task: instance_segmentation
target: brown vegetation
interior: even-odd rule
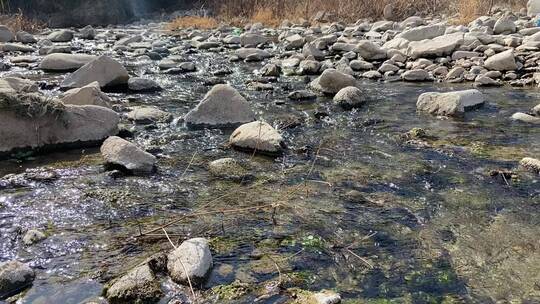
[[[384,1],[380,0],[213,0],[211,6],[217,17],[211,21],[217,21],[239,26],[250,23],[259,22],[267,26],[278,26],[285,20],[296,22],[303,20],[312,20],[317,13],[322,11],[326,12],[336,20],[354,22],[362,18],[367,18],[373,20],[382,20],[384,8],[388,3],[393,5],[393,19],[402,20],[407,17],[414,15],[426,16],[432,14],[445,14],[458,16],[452,21],[461,24],[466,24],[481,15],[487,14],[496,5],[504,5],[516,8],[526,7],[526,0],[401,0]],[[173,22],[172,28],[189,27],[191,24],[185,22],[186,16]],[[197,23],[191,25],[197,27]],[[178,24],[183,26],[174,26]],[[201,18],[205,20],[209,18]]]
[[[185,28],[206,29],[216,28],[218,24],[217,20],[211,17],[190,16],[181,17],[177,18],[170,23],[168,27],[172,30],[177,29]]]
[[[13,14],[4,14],[0,15],[0,24],[4,25],[11,29],[15,33],[19,31],[25,31],[31,33],[35,33],[39,31],[45,27],[45,24],[36,20],[25,17],[21,11],[17,12],[19,13]]]

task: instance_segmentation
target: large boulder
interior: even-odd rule
[[[417,110],[428,112],[436,115],[457,116],[461,116],[467,111],[478,107],[484,104],[485,100],[484,95],[479,91],[475,89],[470,90],[442,93],[434,92],[424,93],[419,96],[417,103]]]
[[[278,154],[282,152],[283,146],[283,139],[279,132],[267,123],[259,121],[248,123],[237,128],[230,136],[229,142],[232,146],[241,150],[246,150],[259,152],[269,154]]]
[[[61,100],[64,104],[81,105],[93,105],[106,107],[110,108],[112,100],[108,96],[108,95],[102,92],[98,82],[94,82],[90,84],[81,88],[77,88],[69,90],[62,95]]]
[[[515,59],[514,52],[512,49],[496,54],[490,57],[485,61],[484,65],[487,69],[491,70],[500,71],[512,71],[517,69],[518,67]]]
[[[432,39],[440,36],[445,34],[446,26],[441,24],[437,24],[435,25],[421,26],[407,30],[396,36],[396,38],[401,38],[405,39],[409,41],[420,41],[428,39]]]
[[[39,89],[38,85],[34,81],[26,79],[15,77],[5,77],[0,79],[0,92],[7,93],[33,93],[38,91]]]
[[[457,47],[462,44],[464,35],[463,33],[455,33],[441,36],[429,40],[415,41],[409,43],[407,51],[407,55],[415,59],[420,58],[435,57],[439,57],[452,54]]]
[[[204,281],[213,266],[213,260],[207,239],[201,238],[194,238],[185,241],[173,251],[168,256],[167,270],[172,280],[177,283],[187,285],[188,283],[188,277],[192,284],[198,284]]]
[[[51,33],[47,36],[47,39],[53,42],[68,42],[72,40],[74,36],[74,32],[70,30],[63,29],[59,30],[58,30]]]
[[[349,86],[354,86],[357,80],[352,76],[338,71],[334,69],[326,69],[320,76],[311,82],[310,86],[314,89],[323,93],[328,94],[336,94],[342,89]]]
[[[111,136],[103,142],[100,150],[103,157],[107,164],[118,166],[134,174],[144,174],[151,173],[155,170],[156,162],[157,162],[156,157],[149,153],[144,151],[138,147],[136,145],[116,136]]]
[[[17,149],[40,148],[47,148],[60,145],[65,146],[78,146],[93,145],[118,132],[118,126],[119,118],[117,113],[107,108],[96,106],[87,106],[65,105],[59,101],[36,94],[26,94],[0,93],[0,143],[0,154],[7,154]]]
[[[493,30],[495,35],[496,34],[511,34],[516,32],[517,28],[515,23],[511,17],[509,16],[504,16],[500,18],[499,18],[495,24]]]
[[[6,262],[0,263],[0,300],[1,300],[19,293],[32,284],[35,277],[34,271],[28,266],[20,262],[16,261],[8,261]]]
[[[225,84],[218,84],[211,89],[197,106],[184,116],[185,123],[188,127],[201,128],[208,127],[213,128],[228,127],[232,127],[255,120],[255,115],[246,99],[234,88]]]
[[[15,37],[14,36],[13,32],[7,27],[3,25],[0,25],[0,42],[9,42],[13,41]]]
[[[98,58],[94,55],[80,54],[55,53],[45,56],[39,66],[41,70],[52,71],[67,71],[76,70]]]
[[[127,85],[129,78],[128,72],[122,64],[115,60],[105,55],[104,55],[86,64],[73,73],[67,76],[61,84],[61,88],[77,88],[85,86],[96,81],[100,84],[100,87],[109,87],[121,85]]]
[[[131,303],[154,303],[158,302],[162,295],[162,293],[159,282],[148,264],[144,264],[133,269],[112,283],[112,285],[106,289],[106,296],[110,304]]]

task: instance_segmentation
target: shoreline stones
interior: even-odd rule
[[[244,123],[250,122],[255,120],[255,115],[251,108],[251,106],[248,102],[237,90],[230,86],[225,84],[218,84],[213,87],[204,97],[197,106],[185,115],[184,119],[187,126],[191,128],[213,128],[234,127]]]
[[[474,89],[469,90],[443,93],[433,92],[420,94],[417,103],[417,110],[424,111],[435,115],[452,116],[461,116],[467,111],[477,108],[483,105],[485,101],[483,94],[479,91]]]
[[[0,300],[5,299],[11,296],[18,294],[31,285],[35,278],[35,271],[25,264],[17,261],[8,261],[6,262],[0,263]]]
[[[229,142],[232,146],[241,150],[255,151],[272,155],[282,153],[284,145],[282,137],[277,130],[276,130],[266,122],[258,121],[245,124],[237,128],[230,136]]]
[[[136,145],[116,136],[112,136],[105,140],[100,149],[101,153],[107,164],[118,166],[126,170],[130,173],[137,174],[148,174],[155,171],[157,161],[155,156],[149,153],[144,151],[138,147]]]
[[[168,255],[167,269],[170,276],[173,281],[179,284],[188,285],[188,276],[192,283],[193,284],[198,284],[204,282],[213,266],[213,261],[208,242],[205,238],[194,238],[185,241]]]

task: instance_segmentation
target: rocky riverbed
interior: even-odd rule
[[[0,94],[0,301],[27,303],[499,303],[513,302],[534,303],[540,300],[539,186],[540,152],[538,70],[540,30],[526,12],[498,11],[464,26],[449,25],[441,18],[412,17],[402,21],[325,22],[325,13],[317,17],[319,22],[295,24],[287,22],[277,29],[255,24],[242,29],[225,26],[212,30],[165,30],[165,23],[105,28],[55,29],[32,35],[0,27],[2,56]]]

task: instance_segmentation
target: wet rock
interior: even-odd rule
[[[417,105],[417,110],[428,112],[435,115],[458,116],[469,110],[476,108],[484,104],[485,99],[482,93],[477,90],[466,90],[464,91],[459,91],[444,93],[432,92],[423,94],[418,98]]]
[[[26,79],[15,77],[5,77],[0,79],[0,92],[9,93],[33,93],[38,91],[39,89],[38,85],[33,81]]]
[[[312,57],[316,60],[324,60],[325,56],[324,52],[316,47],[313,43],[307,43],[303,46],[302,53],[306,58],[308,57]]]
[[[188,127],[200,128],[207,127],[215,128],[235,126],[255,120],[255,115],[251,108],[251,106],[247,101],[237,90],[230,86],[225,84],[218,84],[210,90],[199,104],[184,117],[185,122]]]
[[[359,71],[370,70],[374,68],[374,66],[372,63],[362,60],[352,60],[350,63],[350,67],[355,71]]]
[[[300,62],[299,68],[297,72],[300,75],[314,75],[319,74],[320,68],[321,70],[321,65],[318,61],[312,60],[304,60]]]
[[[4,25],[0,25],[0,42],[9,42],[13,41],[15,37],[13,33],[8,27]]]
[[[32,245],[41,241],[45,239],[46,237],[46,235],[42,232],[38,230],[32,229],[30,230],[28,230],[23,237],[23,243],[28,246]]]
[[[242,48],[235,51],[235,55],[239,58],[244,60],[249,58],[250,61],[261,61],[272,56],[270,53],[264,50],[256,48]]]
[[[61,88],[73,88],[82,87],[96,81],[100,84],[101,88],[127,84],[129,77],[128,73],[124,66],[117,61],[107,56],[103,55],[85,65],[73,73],[67,76],[61,84]]]
[[[476,77],[474,85],[477,87],[496,86],[500,86],[501,84],[497,81],[485,75],[480,75]]]
[[[143,40],[142,36],[140,35],[136,35],[134,36],[129,36],[118,40],[115,44],[115,46],[126,46],[130,44],[139,42]]]
[[[98,58],[92,55],[82,54],[74,54],[56,53],[45,56],[39,66],[41,70],[52,71],[69,71],[78,69],[92,61]]]
[[[162,90],[161,86],[155,81],[147,78],[131,77],[128,81],[128,87],[131,91],[140,92],[154,92]]]
[[[37,39],[31,34],[27,32],[23,31],[18,31],[16,34],[16,39],[17,41],[25,44],[29,44],[36,43],[37,41]]]
[[[314,89],[323,93],[330,94],[336,94],[340,90],[346,87],[355,85],[356,81],[354,77],[350,75],[340,72],[334,69],[326,69],[322,74],[322,75],[311,82],[310,87]]]
[[[280,76],[280,67],[275,64],[267,64],[262,68],[260,72],[262,76],[271,77],[276,77]]]
[[[153,272],[147,264],[144,264],[135,268],[114,282],[106,291],[106,296],[110,304],[137,303],[154,303],[158,302],[162,295],[160,285]]]
[[[35,94],[12,94],[0,93],[0,138],[0,154],[16,149],[50,147],[57,145],[79,146],[93,144],[118,133],[119,116],[115,112],[107,108],[96,106],[87,106],[65,105],[58,100],[48,98]]]
[[[188,276],[192,283],[193,284],[198,284],[204,281],[213,266],[213,261],[208,242],[205,238],[194,238],[185,241],[168,255],[168,259],[167,268],[171,279],[177,283],[187,285],[188,283]]]
[[[333,101],[337,104],[346,109],[350,109],[355,108],[362,106],[365,102],[364,94],[362,92],[359,88],[353,86],[349,86],[342,89],[334,96]]]
[[[488,58],[485,62],[484,66],[488,69],[498,71],[512,71],[518,68],[515,58],[513,49],[508,50],[492,56]]]
[[[68,42],[72,40],[74,36],[74,35],[73,31],[64,29],[56,31],[55,31],[51,33],[47,36],[47,39],[53,42]]]
[[[532,124],[540,124],[540,117],[533,116],[528,114],[518,112],[518,113],[513,114],[511,118],[514,120]]]
[[[403,80],[408,81],[414,82],[415,81],[424,81],[429,79],[430,77],[429,73],[427,71],[420,69],[414,69],[416,70],[412,70],[404,72],[401,76]]]
[[[241,46],[246,47],[255,47],[262,44],[266,43],[269,39],[264,36],[259,34],[253,33],[248,33],[250,32],[240,35],[240,42]]]
[[[317,95],[310,91],[306,90],[298,90],[300,91],[295,91],[291,92],[288,96],[289,99],[294,100],[311,100],[316,99]]]
[[[259,121],[244,124],[237,128],[230,136],[229,142],[232,146],[241,150],[254,150],[262,153],[273,154],[279,154],[283,148],[283,139],[279,132],[267,123]]]
[[[110,108],[112,101],[107,94],[103,93],[101,90],[98,82],[93,82],[88,85],[81,88],[77,88],[73,89],[67,91],[62,95],[61,100],[64,104],[81,105],[92,105],[105,107]]]
[[[234,180],[241,180],[249,176],[249,172],[236,160],[232,158],[224,158],[213,161],[209,163],[209,170],[212,175],[216,177]]]
[[[419,58],[440,57],[446,55],[450,55],[463,41],[463,33],[455,33],[437,37],[433,39],[420,41],[415,41],[410,43],[407,50],[407,55],[415,59]]]
[[[0,300],[4,299],[11,296],[19,293],[32,284],[35,277],[34,271],[28,266],[24,264],[17,261],[9,261],[0,263]]]
[[[520,162],[520,166],[521,166],[526,169],[531,171],[532,172],[540,174],[540,160],[538,159],[532,158],[526,157],[528,158],[523,158]]]
[[[285,47],[286,50],[291,50],[298,49],[303,47],[306,41],[305,42],[305,38],[298,34],[294,34],[296,35],[292,35],[286,38],[285,39],[286,42]]]
[[[152,106],[138,106],[134,107],[130,107],[131,111],[127,114],[127,118],[132,121],[138,124],[168,123],[168,122],[172,121],[173,117],[170,113],[163,111],[156,107]]]
[[[325,290],[320,292],[312,294],[312,299],[318,304],[336,304],[341,303],[341,296],[333,291]]]
[[[540,116],[540,104],[536,106],[532,109],[532,111],[533,115],[538,116]]]
[[[105,140],[100,150],[103,157],[108,164],[121,167],[134,174],[146,174],[154,172],[157,160],[153,155],[144,151],[138,147],[136,145],[116,136],[112,136]]]

